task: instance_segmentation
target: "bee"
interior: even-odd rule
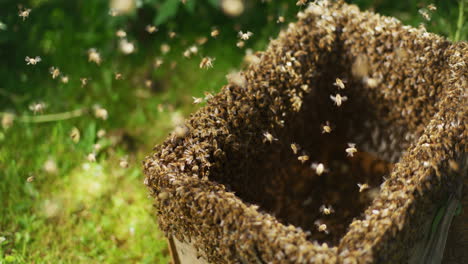
[[[67,76],[62,76],[61,78],[61,82],[65,84],[68,83],[69,79],[69,77]]]
[[[51,67],[49,71],[51,74],[53,79],[54,79],[60,75],[60,71],[59,68],[53,67]]]
[[[253,34],[253,33],[249,31],[244,33],[245,32],[239,31],[238,33],[238,37],[242,40],[248,40]]]
[[[420,11],[418,11],[423,18],[428,21],[432,20],[431,19],[430,15],[425,10],[421,9],[418,10]]]
[[[358,183],[357,185],[359,188],[359,192],[362,192],[370,188],[370,186],[368,184],[364,183],[365,184]]]
[[[35,176],[31,175],[33,176],[31,176],[27,178],[27,182],[29,182],[29,183],[34,181],[35,180]]]
[[[315,170],[316,174],[319,176],[323,174],[323,173],[328,171],[323,164],[324,163],[312,163],[311,168]]]
[[[196,43],[199,45],[204,45],[208,40],[208,38],[206,37],[200,37],[196,39]]]
[[[146,31],[151,34],[157,32],[158,30],[158,28],[156,26],[152,25],[147,25],[145,28]]]
[[[330,96],[331,100],[334,101],[335,105],[340,106],[341,106],[343,102],[344,102],[348,99],[347,96],[341,96],[338,92],[335,96],[331,95]]]
[[[153,84],[152,80],[145,80],[145,85],[147,88],[151,88],[152,84]]]
[[[98,138],[102,138],[106,135],[106,131],[103,129],[101,129],[97,131],[97,136]]]
[[[329,234],[329,232],[326,224],[323,223],[319,220],[317,220],[313,223],[316,225],[319,232],[324,232],[325,234]]]
[[[96,162],[96,155],[93,151],[91,154],[90,152],[87,156],[87,160],[90,162]]]
[[[120,167],[125,169],[129,167],[129,163],[127,158],[124,158],[120,159],[119,165]]]
[[[101,150],[102,147],[101,144],[97,143],[93,145],[93,150],[97,152],[100,150]]]
[[[325,215],[329,215],[335,212],[334,211],[334,210],[330,204],[328,207],[326,205],[322,205],[320,208],[320,212],[324,214]]]
[[[245,42],[243,41],[238,41],[236,44],[237,47],[239,48],[243,48],[245,46]]]
[[[297,154],[300,149],[300,146],[298,144],[294,143],[292,143],[291,146],[291,148],[294,154]]]
[[[99,106],[95,106],[94,111],[95,117],[103,120],[107,120],[108,116],[108,111],[105,109]]]
[[[35,65],[39,62],[41,61],[41,57],[37,56],[34,58],[33,58],[26,56],[25,60],[27,63],[27,65]]]
[[[115,76],[115,80],[122,80],[122,78],[123,78],[121,73],[115,73],[114,76]]]
[[[358,152],[357,151],[356,145],[353,143],[348,143],[348,148],[345,149],[345,152],[346,150],[348,156],[351,157],[355,156],[354,155],[354,153]]]
[[[9,128],[13,125],[15,117],[14,114],[8,113],[4,113],[2,119],[2,126],[5,130]]]
[[[159,68],[163,63],[164,62],[162,58],[156,58],[154,62],[154,66],[155,68]]]
[[[168,34],[169,38],[173,39],[174,38],[177,36],[177,33],[173,31],[170,31]]]
[[[337,78],[336,77],[335,83],[332,84],[334,85],[341,89],[345,89],[345,87],[344,83],[341,79]]]
[[[73,127],[70,133],[70,137],[74,143],[78,143],[80,139],[80,132],[78,128],[74,127],[74,129]]]
[[[92,48],[88,50],[88,60],[89,62],[93,62],[97,64],[98,65],[100,64],[102,60],[100,55],[95,48]]]
[[[325,121],[327,122],[323,125],[322,126],[322,134],[326,133],[330,133],[332,132],[332,128],[329,122],[330,121]]]
[[[201,61],[199,65],[200,68],[206,68],[204,69],[212,68],[213,66],[213,61],[216,59],[208,57],[204,57]]]
[[[194,46],[189,47],[189,51],[193,54],[197,54],[198,52],[198,47],[196,45],[192,45]]]
[[[168,44],[164,43],[160,46],[160,49],[163,54],[167,54],[170,50],[170,46]]]
[[[203,98],[192,97],[193,99],[193,104],[199,104],[203,102]]]
[[[80,78],[81,86],[82,87],[86,86],[88,83],[89,79],[87,78]]]
[[[40,102],[38,103],[34,103],[29,106],[29,108],[34,114],[41,113],[43,112],[46,107],[46,105],[44,103]]]
[[[437,8],[434,4],[430,4],[430,6],[429,4],[427,8],[431,11],[436,11],[437,9]]]
[[[183,52],[183,56],[187,58],[190,58],[191,54],[190,50],[188,49]]]
[[[298,157],[298,160],[301,161],[302,164],[309,160],[309,156],[307,155],[302,155]]]
[[[279,23],[284,23],[285,22],[285,18],[282,16],[280,16],[278,17],[276,22]]]
[[[204,98],[205,100],[209,100],[213,98],[214,97],[213,94],[212,94],[208,92],[204,92],[205,97]]]
[[[127,35],[125,31],[120,29],[120,31],[119,29],[116,33],[116,36],[120,38],[125,38]]]
[[[210,34],[211,36],[211,37],[215,38],[219,35],[220,31],[217,29],[213,29]]]
[[[133,53],[135,50],[135,45],[131,42],[124,38],[123,40],[122,38],[119,44],[119,48],[121,52],[127,55]]]
[[[302,6],[307,4],[308,0],[299,0],[296,2],[296,6]]]
[[[30,16],[29,15],[31,11],[31,9],[26,9],[20,8],[19,13],[19,18],[20,16],[23,20],[24,22],[26,18]]]
[[[267,140],[270,144],[271,143],[274,141],[279,140],[275,138],[274,137],[271,133],[267,132],[265,132],[263,133],[264,139],[263,141],[266,142]]]

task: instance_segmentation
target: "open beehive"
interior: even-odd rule
[[[154,198],[160,227],[171,241],[175,260],[186,263],[397,263],[422,260],[434,257],[427,249],[427,234],[434,231],[433,219],[442,206],[459,194],[467,164],[467,103],[466,99],[468,43],[452,43],[423,29],[404,26],[396,19],[358,10],[355,5],[317,3],[298,14],[299,22],[292,24],[270,43],[266,51],[257,53],[258,62],[252,65],[186,121],[183,133],[173,133],[144,163],[146,182]],[[320,175],[311,167],[313,163],[322,163],[326,171]],[[359,151],[350,158],[346,150],[352,141]],[[319,209],[323,205],[332,205],[334,212],[326,215]],[[344,90],[335,85],[336,78],[345,80]],[[348,98],[338,107],[336,93]],[[332,131],[323,133],[323,124],[329,124]],[[360,191],[358,184],[368,184],[369,189]],[[298,147],[297,152],[290,149],[293,143]]]

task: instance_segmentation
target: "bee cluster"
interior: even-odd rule
[[[397,19],[360,11],[355,5],[319,1],[310,5],[298,14],[298,22],[292,23],[271,42],[265,52],[257,52],[258,62],[239,73],[242,83],[230,81],[219,94],[211,96],[206,105],[190,117],[183,126],[184,134],[171,134],[164,143],[154,148],[155,153],[144,161],[145,181],[154,200],[159,226],[167,236],[192,245],[203,259],[211,263],[404,263],[411,255],[411,246],[424,237],[424,225],[436,210],[435,205],[458,186],[467,164],[467,106],[466,101],[468,46],[466,42],[452,43],[423,29],[404,26]]]

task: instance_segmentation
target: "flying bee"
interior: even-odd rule
[[[248,40],[253,34],[252,32],[248,31],[244,33],[243,31],[239,31],[238,33],[238,37],[242,40]]]
[[[127,158],[121,158],[119,164],[120,167],[125,169],[126,167],[127,169],[129,167],[129,163]]]
[[[297,154],[300,149],[300,146],[298,144],[294,143],[292,143],[291,146],[291,148],[294,154]]]
[[[168,33],[168,36],[172,39],[176,37],[177,35],[177,33],[173,31],[172,31]]]
[[[322,134],[326,133],[330,133],[332,132],[332,128],[329,122],[330,121],[325,121],[327,122],[323,125],[322,126]]]
[[[325,167],[323,163],[312,163],[311,168],[315,170],[316,174],[319,176],[323,174],[324,172],[328,172],[328,171]]]
[[[216,38],[219,34],[220,33],[219,29],[213,29],[210,34],[212,36],[210,37]]]
[[[418,11],[420,14],[425,20],[430,21],[431,19],[430,14],[424,10],[423,9],[419,9],[419,11]]]
[[[27,63],[27,65],[35,65],[39,62],[41,61],[41,57],[37,56],[34,58],[33,58],[26,56],[25,60]]]
[[[192,97],[193,99],[193,104],[199,104],[203,102],[203,98]]]
[[[31,11],[31,9],[26,9],[20,8],[19,13],[19,18],[20,16],[23,20],[24,22],[26,18],[30,16],[29,15]]]
[[[345,149],[345,152],[346,150],[348,156],[351,157],[355,156],[354,155],[354,153],[358,152],[357,151],[356,145],[353,143],[348,143],[348,148]]]
[[[274,137],[271,133],[267,132],[265,132],[263,133],[264,139],[263,141],[266,142],[267,140],[270,144],[271,143],[274,141],[279,140],[275,138]]]
[[[151,34],[157,32],[158,30],[158,28],[156,26],[152,25],[147,25],[145,28],[146,31]]]
[[[96,162],[96,155],[93,151],[91,154],[90,152],[87,156],[87,160],[90,162]]]
[[[69,78],[68,76],[67,76],[62,76],[61,78],[61,82],[66,84],[67,82],[68,84]]]
[[[276,22],[279,23],[284,23],[285,22],[285,18],[283,16],[279,16]]]
[[[366,183],[363,184],[359,183],[357,185],[359,188],[359,192],[362,192],[370,188],[370,186]]]
[[[29,108],[34,114],[41,113],[43,112],[46,107],[46,105],[44,103],[40,102],[38,103],[34,103],[29,106]]]
[[[347,96],[341,96],[338,92],[335,96],[331,95],[330,96],[331,100],[334,101],[335,105],[340,106],[341,106],[343,102],[344,102],[348,99]]]
[[[334,210],[330,204],[328,207],[326,205],[322,205],[320,208],[320,212],[324,214],[325,215],[329,215],[335,212],[334,211]]]
[[[168,44],[164,43],[160,46],[160,49],[163,54],[167,54],[170,50],[170,46]]]
[[[319,232],[324,232],[325,234],[329,234],[329,232],[326,224],[323,223],[319,220],[317,220],[313,223],[316,225]]]
[[[336,77],[335,83],[332,84],[334,85],[341,89],[345,89],[345,87],[344,83],[341,79],[337,78]]]
[[[296,2],[296,6],[302,6],[307,4],[308,0],[299,0]]]
[[[437,7],[433,4],[431,4],[426,7],[431,11],[436,11],[437,9]]]
[[[298,157],[298,160],[301,161],[302,164],[309,160],[309,156],[307,155],[302,155]]]
[[[60,75],[60,71],[59,68],[53,67],[51,67],[49,71],[52,76],[53,80],[54,79]]]
[[[113,75],[115,76],[115,80],[122,80],[122,78],[123,78],[121,73],[117,73],[117,72]]]
[[[123,30],[119,30],[116,32],[116,36],[120,38],[125,38],[127,35],[125,31]]]
[[[70,133],[70,137],[74,143],[78,143],[80,139],[80,132],[78,128],[74,127],[71,131]]]
[[[201,61],[199,67],[202,68],[209,69],[207,68],[212,68],[213,66],[213,61],[216,59],[208,57],[204,57]]]
[[[80,78],[81,86],[82,87],[86,86],[88,83],[89,79],[87,78]]]
[[[237,47],[239,48],[243,48],[245,46],[245,42],[243,41],[238,41],[236,44]]]
[[[88,60],[89,62],[93,62],[97,64],[98,65],[100,64],[102,60],[100,55],[95,48],[92,48],[88,50]]]

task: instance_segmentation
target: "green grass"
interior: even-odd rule
[[[247,45],[259,50],[264,49],[270,36],[276,36],[280,26],[275,23],[266,23],[268,15],[285,15],[288,21],[294,21],[293,14],[299,9],[293,5],[286,7],[285,2],[261,8],[263,4],[258,4],[246,15],[236,19],[228,19],[211,7],[195,9],[198,16],[182,11],[153,37],[140,30],[154,17],[150,8],[129,16],[113,18],[107,15],[107,8],[103,1],[96,1],[91,5],[83,6],[73,1],[28,1],[33,10],[24,24],[17,16],[16,1],[11,1],[0,13],[0,21],[7,25],[7,31],[0,31],[0,55],[7,63],[0,67],[0,112],[13,112],[17,118],[12,127],[0,131],[0,242],[0,263],[167,263],[168,253],[163,235],[158,229],[151,202],[142,183],[141,160],[150,153],[154,144],[161,142],[173,128],[172,120],[180,115],[186,116],[198,107],[192,104],[192,96],[201,97],[205,91],[216,93],[225,82],[225,76],[231,69],[239,69],[244,51],[235,47],[236,39],[234,24],[239,23],[242,29],[253,31],[255,35]],[[441,1],[427,29],[454,39],[466,40],[468,30],[458,17],[465,12],[453,1]],[[356,1],[363,7],[399,17],[406,23],[417,25],[423,21],[417,11],[421,2],[426,6],[429,1],[375,1]],[[77,117],[53,122],[31,123],[41,115],[34,116],[27,108],[34,101],[44,101],[48,106],[43,114],[62,113],[77,109],[90,110]],[[210,39],[193,59],[182,58],[182,51],[200,36],[208,36],[213,24],[221,30],[220,38]],[[130,40],[137,42],[138,53],[127,56],[118,53],[115,32],[118,28],[126,28]],[[48,69],[51,65],[58,67],[71,78],[67,85],[51,79]],[[104,62],[99,66],[87,61],[87,50],[93,46],[100,51]],[[92,113],[92,106],[98,104],[109,111],[109,120],[96,119]],[[200,70],[198,64],[203,56],[215,57],[214,69]],[[86,157],[97,142],[102,146],[95,163],[89,162]],[[40,55],[44,60],[36,66],[25,66],[24,57]],[[73,127],[80,129],[81,139],[75,144],[69,136]],[[171,51],[163,56],[158,49],[162,43],[171,44]],[[163,67],[156,69],[152,66],[156,57],[164,57]],[[119,166],[119,159],[128,156],[130,167],[125,169]],[[45,170],[44,165],[51,160],[56,164],[57,171]],[[81,87],[79,79],[90,76],[91,80],[86,87]],[[168,30],[175,30],[179,35],[174,39],[166,38]],[[107,131],[105,138],[98,138],[96,134],[101,128]],[[114,80],[114,72],[122,73],[125,80]],[[152,80],[153,86],[149,88],[145,86],[145,80]],[[171,62],[178,62],[174,70],[170,66]],[[33,175],[34,181],[26,181]]]

